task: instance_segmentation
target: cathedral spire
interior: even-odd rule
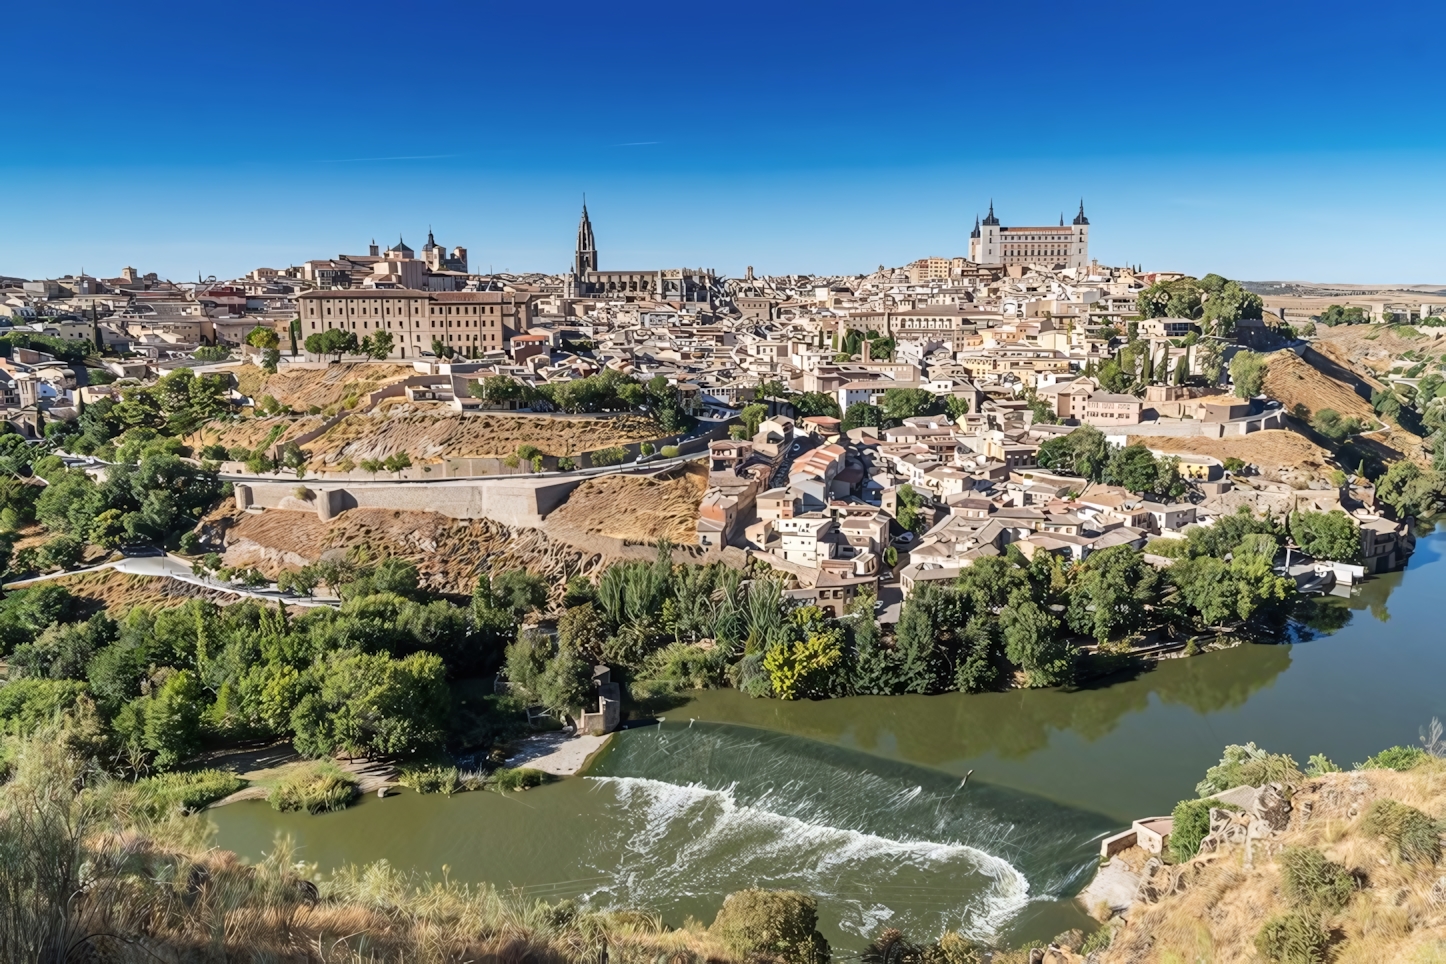
[[[585,195],[578,229],[575,253],[574,268],[574,274],[580,277],[589,271],[598,271],[598,262],[595,238],[586,206]]]

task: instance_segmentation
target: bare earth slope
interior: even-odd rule
[[[703,463],[692,463],[683,471],[664,478],[612,475],[590,479],[573,491],[566,502],[547,518],[548,526],[563,532],[573,531],[641,542],[655,542],[663,537],[674,543],[693,542],[698,507],[707,485],[707,471]]]
[[[1335,773],[1303,781],[1290,798],[1289,824],[1281,833],[1252,843],[1253,860],[1247,860],[1243,844],[1230,844],[1181,866],[1161,868],[1157,887],[1164,895],[1156,904],[1137,904],[1109,949],[1093,959],[1100,964],[1145,964],[1149,962],[1262,962],[1254,942],[1267,920],[1293,908],[1284,886],[1279,855],[1285,847],[1315,847],[1355,876],[1355,886],[1344,909],[1318,914],[1331,943],[1325,959],[1337,964],[1381,964],[1385,962],[1437,962],[1446,959],[1446,885],[1441,868],[1426,861],[1406,862],[1384,838],[1365,832],[1365,815],[1375,800],[1391,800],[1414,807],[1437,821],[1446,813],[1446,763],[1431,760],[1410,771],[1373,770]]]
[[[276,375],[267,375],[256,365],[239,365],[233,371],[241,393],[258,400],[264,395],[271,395],[284,405],[296,411],[305,411],[314,406],[325,408],[359,398],[381,387],[417,373],[411,366],[394,364],[345,363],[330,365],[324,369],[304,369],[282,368]]]

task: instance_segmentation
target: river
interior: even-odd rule
[[[923,938],[953,927],[983,938],[1041,939],[1083,920],[1070,898],[1092,871],[1099,837],[1138,817],[1166,812],[1192,789],[1225,744],[1249,742],[1305,760],[1320,751],[1346,767],[1389,745],[1413,743],[1433,716],[1446,717],[1446,612],[1446,527],[1421,538],[1407,571],[1370,580],[1349,599],[1327,600],[1324,616],[1290,645],[1253,645],[1155,665],[1138,675],[1077,690],[918,697],[868,697],[797,703],[750,699],[732,690],[702,692],[665,713],[663,724],[620,732],[584,776],[523,793],[370,799],[341,813],[315,817],[277,814],[262,802],[211,810],[219,845],[256,859],[283,832],[322,868],[381,859],[432,874],[515,887],[536,897],[584,899],[594,906],[643,906],[678,924],[688,915],[710,921],[726,892],[753,885],[796,888],[818,896],[824,934],[844,947],[857,947],[886,923]]]

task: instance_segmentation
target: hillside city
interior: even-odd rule
[[[708,689],[750,702],[1055,689],[1068,701],[1180,658],[1340,631],[1356,598],[1406,566],[1446,499],[1446,289],[1241,280],[1097,261],[1084,201],[1055,225],[1005,226],[992,202],[959,241],[965,251],[856,275],[727,277],[706,267],[613,268],[584,205],[564,273],[477,273],[465,247],[396,242],[225,279],[169,280],[127,265],[114,277],[0,278],[0,655],[0,763],[22,788],[69,780],[55,800],[82,801],[81,784],[105,788],[106,812],[152,828],[202,809],[266,799],[276,811],[340,811],[367,794],[524,791],[592,767],[619,730],[662,726],[671,710]],[[1164,868],[1291,834],[1284,785],[1301,786],[1324,812],[1346,812],[1335,764],[1268,753],[1232,744],[1195,799],[1100,840],[1103,867],[1088,890],[1076,869],[1059,897],[1099,948],[1149,945],[1152,932],[1120,921],[1160,919],[1189,872]],[[584,932],[646,960],[827,961],[814,897],[747,886],[727,897],[712,926],[584,912],[562,891],[527,900],[437,883],[428,894],[500,947],[519,934],[571,961]],[[384,865],[335,872],[324,895],[283,847],[244,875],[171,826],[169,860],[255,883],[273,872],[292,903],[362,914],[399,960],[432,939],[416,880]],[[870,938],[870,960],[995,961],[979,931],[946,933],[924,954],[891,925]],[[1053,943],[1054,961],[1080,961],[1087,934],[1075,926]],[[757,944],[776,917],[802,928],[792,944]],[[1395,746],[1382,760],[1446,756],[1435,721],[1429,751]],[[963,742],[987,727],[931,727]],[[257,924],[256,947],[290,939]],[[130,887],[119,860],[104,887]],[[1101,711],[1105,731],[1133,709]]]

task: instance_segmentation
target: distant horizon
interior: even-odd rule
[[[87,26],[66,36],[65,69],[12,71],[10,101],[47,131],[0,154],[0,274],[38,279],[86,270],[112,277],[125,264],[172,279],[238,277],[259,266],[287,266],[434,229],[442,244],[466,246],[475,268],[559,273],[568,267],[581,199],[586,193],[604,268],[705,266],[726,274],[858,274],[924,257],[966,255],[970,228],[992,201],[1003,224],[1052,224],[1083,201],[1091,221],[1091,252],[1101,263],[1240,278],[1351,278],[1350,285],[1446,273],[1446,75],[1432,41],[1446,31],[1446,7],[1382,3],[1367,11],[1329,0],[1302,18],[1295,7],[1223,0],[1207,10],[1129,1],[1087,14],[1055,0],[1021,18],[1010,10],[927,3],[900,14],[857,3],[683,7],[636,0],[602,9],[575,3],[452,8],[400,19],[389,5],[359,0],[346,16],[264,0],[237,7],[142,0],[124,8],[81,0],[66,15]],[[22,0],[7,18],[16,36],[42,36],[54,26],[51,6]],[[144,69],[126,38],[143,29],[159,42]],[[1361,51],[1390,49],[1390,64],[1365,67]]]

